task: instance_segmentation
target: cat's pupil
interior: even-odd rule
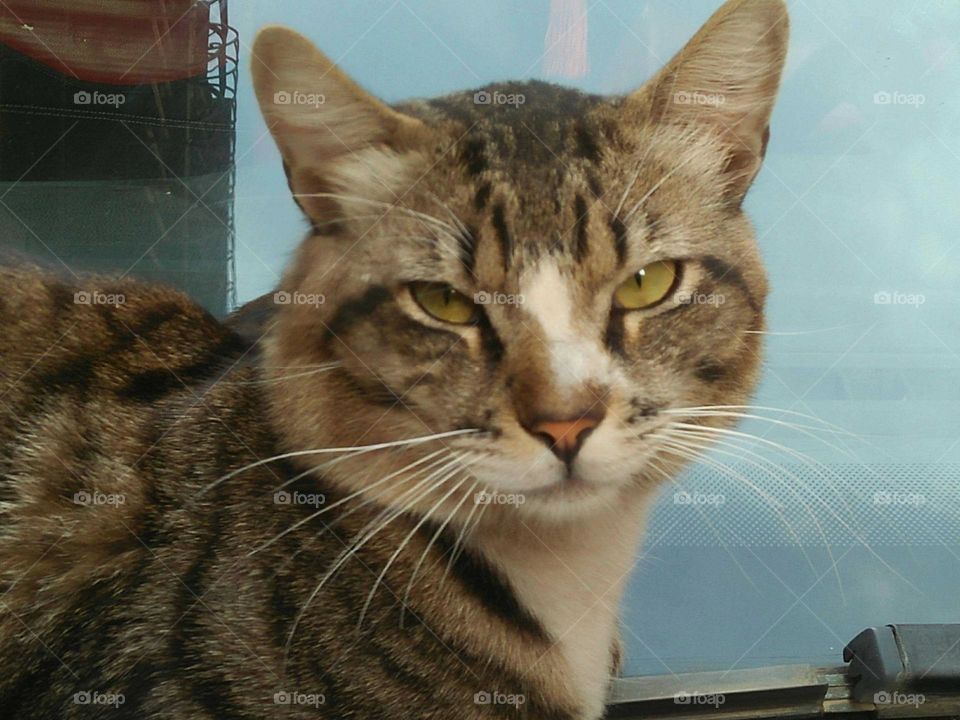
[[[645,275],[645,270],[642,269],[636,273],[635,277],[635,281],[637,286],[642,288],[644,275]]]
[[[455,291],[452,287],[448,287],[443,290],[443,300],[444,306],[449,306],[453,300]]]

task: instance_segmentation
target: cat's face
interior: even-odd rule
[[[741,0],[727,4],[675,60],[636,94],[604,99],[536,82],[490,87],[513,104],[486,103],[473,92],[388,108],[364,93],[306,41],[283,28],[264,31],[255,47],[254,74],[263,111],[283,153],[294,194],[315,226],[284,281],[278,322],[268,344],[268,365],[287,369],[336,362],[332,370],[293,377],[284,369],[271,385],[274,413],[293,449],[364,445],[470,429],[400,451],[375,451],[324,468],[329,475],[357,489],[419,460],[420,464],[381,489],[387,501],[447,502],[442,493],[404,496],[423,477],[446,477],[453,502],[469,491],[499,494],[530,512],[576,512],[613,499],[627,487],[648,486],[676,463],[662,454],[664,432],[681,408],[746,402],[758,374],[766,283],[753,234],[739,206],[760,164],[785,49],[786,21],[781,3],[771,0]]]

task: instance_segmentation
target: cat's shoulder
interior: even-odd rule
[[[60,380],[66,382],[97,384],[115,390],[155,389],[168,385],[172,378],[186,382],[209,367],[244,354],[249,344],[186,295],[172,288],[129,279],[94,276],[64,278],[45,271],[28,268],[0,267],[0,380],[22,382]]]

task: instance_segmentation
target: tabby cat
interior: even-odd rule
[[[172,290],[124,281],[79,279],[72,286],[35,270],[0,270],[0,513],[0,714],[17,718],[530,718],[582,720],[602,717],[609,678],[618,669],[617,609],[655,493],[685,462],[666,439],[676,423],[722,427],[730,418],[700,415],[694,408],[746,403],[759,372],[766,279],[742,201],[761,164],[786,49],[788,20],[782,0],[730,0],[657,76],[627,96],[601,97],[534,81],[389,106],[370,96],[304,38],[279,26],[262,30],[253,49],[253,76],[259,104],[282,154],[292,192],[313,227],[284,276],[261,341],[252,344]]]

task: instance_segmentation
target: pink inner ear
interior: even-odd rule
[[[588,71],[588,25],[586,0],[550,0],[550,18],[545,41],[545,50],[543,68],[545,75],[570,78],[583,77]]]

